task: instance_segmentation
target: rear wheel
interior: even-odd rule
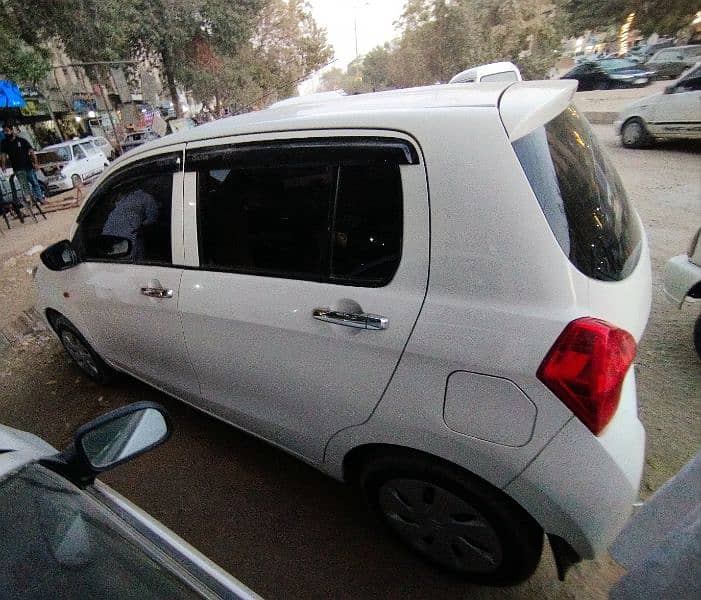
[[[361,471],[360,482],[368,504],[396,537],[433,564],[458,573],[468,580],[489,585],[511,585],[528,578],[536,569],[541,557],[543,541],[543,531],[527,513],[496,488],[456,468],[424,456],[386,456],[372,461]]]
[[[693,334],[693,340],[696,351],[701,359],[701,313],[696,320],[694,327]]]
[[[115,371],[105,363],[75,327],[64,316],[58,316],[53,321],[53,326],[67,353],[79,368],[92,379],[98,383],[105,384],[113,380],[116,375]]]
[[[652,140],[647,131],[643,122],[637,118],[632,118],[625,122],[621,130],[621,140],[624,146],[632,148],[640,148],[651,144]]]

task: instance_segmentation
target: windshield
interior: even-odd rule
[[[606,59],[598,62],[599,66],[605,71],[612,71],[621,69],[638,68],[640,67],[634,62],[629,60],[621,59]]]
[[[41,466],[33,464],[0,482],[0,567],[1,597],[8,600],[58,598],[103,598],[176,599],[201,597],[168,568],[126,524],[111,514],[102,504],[61,477]]]
[[[37,153],[37,160],[39,165],[44,165],[59,162],[69,162],[71,159],[71,154],[68,147],[60,147],[50,150],[45,150]]]

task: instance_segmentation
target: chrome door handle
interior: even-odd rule
[[[312,314],[314,319],[322,321],[350,327],[371,330],[383,330],[388,328],[389,324],[388,318],[379,315],[367,313],[352,313],[344,312],[323,308],[315,308]]]
[[[141,294],[149,297],[158,298],[173,298],[173,290],[157,287],[141,287]]]

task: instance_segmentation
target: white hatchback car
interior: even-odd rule
[[[215,122],[163,138],[117,160],[96,185],[67,239],[45,250],[36,276],[40,309],[74,361],[98,382],[121,370],[280,447],[338,479],[356,484],[387,527],[430,561],[482,583],[513,583],[530,575],[540,560],[544,531],[549,537],[562,575],[569,564],[603,551],[626,521],[637,496],[644,460],[644,429],[638,419],[633,359],[650,310],[650,261],[643,227],[617,176],[582,116],[570,105],[576,82],[558,81],[436,86],[291,104]]]
[[[109,164],[107,157],[90,139],[81,139],[48,146],[36,153],[40,174],[45,183],[49,193],[56,193],[72,189],[81,183],[87,182],[102,173]]]
[[[622,110],[614,123],[614,127],[624,146],[635,148],[649,146],[660,140],[683,139],[701,140],[701,62],[665,89],[664,93],[657,94],[635,101]]]

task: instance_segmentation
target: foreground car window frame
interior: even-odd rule
[[[36,463],[30,463],[0,479],[0,503],[6,499],[9,508],[16,500],[17,492],[24,490],[33,502],[23,504],[17,509],[24,511],[35,507],[37,514],[36,531],[24,532],[35,537],[27,541],[30,547],[45,546],[47,559],[52,558],[64,582],[72,576],[78,587],[86,584],[80,567],[90,567],[99,572],[98,576],[107,580],[118,588],[121,582],[119,572],[115,573],[113,569],[117,563],[114,556],[100,568],[91,564],[97,556],[95,536],[104,536],[125,550],[130,559],[137,562],[142,577],[146,572],[154,577],[151,581],[155,593],[142,598],[161,597],[166,584],[173,598],[213,598],[230,596],[231,592],[200,569],[193,569],[193,564],[172,553],[173,548],[151,531],[141,523],[139,528],[137,519],[125,519],[125,511],[119,510],[116,502],[109,497],[105,487],[98,483],[83,491],[58,474]],[[26,565],[21,570],[11,563],[4,563],[10,571],[13,583],[4,582],[6,592],[13,593],[13,586],[19,592],[16,598],[32,597],[32,585],[37,575],[46,576],[50,569],[38,565],[27,572]],[[19,546],[17,537],[4,535],[0,543],[11,546],[1,553],[9,558],[15,555],[17,564],[24,564],[25,554],[16,555]],[[0,514],[0,531],[3,520],[12,511],[6,510]],[[36,552],[31,552],[32,559],[41,561]],[[71,523],[62,522],[60,517],[70,517]]]

